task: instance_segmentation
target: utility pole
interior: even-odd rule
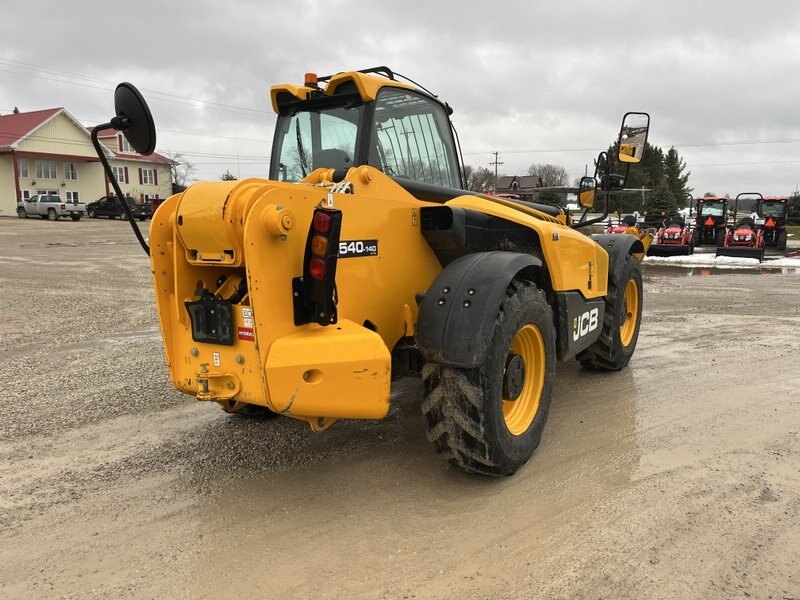
[[[498,175],[498,166],[505,163],[498,161],[499,156],[499,152],[495,150],[495,152],[490,153],[494,155],[494,161],[490,162],[489,165],[494,165],[495,169],[495,183],[494,187],[496,192],[497,187]]]

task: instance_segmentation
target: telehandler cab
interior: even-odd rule
[[[386,66],[323,77],[307,74],[304,85],[278,85],[271,89],[272,106],[278,115],[268,179],[198,183],[162,203],[150,225],[149,250],[159,315],[171,380],[181,392],[220,404],[225,411],[282,415],[305,421],[319,431],[341,418],[378,419],[388,414],[391,379],[421,372],[426,393],[422,406],[431,443],[454,465],[467,471],[495,476],[512,474],[525,464],[540,441],[551,399],[556,361],[576,358],[587,369],[615,371],[626,367],[636,347],[642,311],[641,241],[630,235],[584,235],[576,230],[606,218],[609,192],[623,187],[625,178],[596,166],[594,177],[582,178],[578,198],[585,211],[576,223],[559,208],[467,191],[449,106],[418,85],[403,82]],[[116,117],[91,133],[114,189],[119,187],[98,145],[95,132],[111,127],[123,132],[136,151],[146,154],[155,150],[155,129],[148,107],[135,87],[123,82],[115,92]],[[639,162],[648,137],[649,115],[628,112],[621,127],[619,161],[628,167]],[[606,215],[586,219],[601,180]],[[149,247],[132,221],[143,248]],[[610,164],[603,152],[597,164]]]

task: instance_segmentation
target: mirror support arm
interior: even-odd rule
[[[98,140],[98,135],[100,131],[110,128],[118,130],[123,129],[126,125],[127,118],[114,117],[110,123],[101,124],[94,127],[91,133],[91,137],[92,143],[118,198],[130,224],[140,244],[148,256],[150,255],[150,249],[137,225],[117,180],[107,160]]]
[[[605,173],[605,178],[601,177],[601,181],[605,180],[606,183],[603,190],[604,194],[604,211],[602,216],[572,224],[572,228],[577,229],[598,223],[603,221],[608,217],[610,202],[610,173],[611,167],[609,158],[607,153],[601,152],[597,162],[599,167],[603,154],[606,154],[605,161],[606,166]],[[630,168],[630,163],[626,165],[625,182],[627,182]],[[587,214],[588,210],[587,208],[583,214],[582,218]],[[597,167],[594,175],[597,176]]]

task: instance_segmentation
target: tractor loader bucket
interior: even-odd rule
[[[732,247],[717,247],[716,252],[716,257],[725,256],[743,258],[753,258],[757,259],[761,262],[763,262],[764,256],[764,248],[744,247]]]
[[[692,247],[688,245],[664,244],[651,244],[646,255],[651,256],[660,257],[685,256],[692,254]]]

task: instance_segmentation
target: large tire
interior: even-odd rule
[[[787,246],[787,232],[785,229],[777,232],[777,248],[781,251],[785,251]]]
[[[96,214],[94,209],[89,209],[87,212],[87,216],[90,218],[96,218]]]
[[[223,411],[243,417],[265,420],[272,419],[280,416],[268,408],[263,406],[232,400],[221,404]]]
[[[702,245],[702,229],[700,228],[696,228],[693,233],[693,247],[697,247]]]
[[[451,464],[465,471],[492,476],[512,475],[527,462],[539,443],[547,420],[555,372],[555,335],[551,310],[543,293],[531,284],[515,280],[509,286],[495,319],[488,355],[483,364],[475,368],[463,369],[427,363],[422,370],[426,396],[421,409],[426,419],[428,439]]]
[[[47,218],[51,221],[56,221],[59,219],[59,215],[57,214],[56,210],[51,208],[52,209],[48,209]]]
[[[28,217],[27,213],[23,207],[18,207],[17,210],[17,214],[19,218],[28,218]]]
[[[723,247],[725,242],[726,231],[726,227],[721,227],[716,229],[715,236],[715,242],[717,247]]]
[[[634,352],[638,339],[642,313],[642,299],[643,295],[641,267],[638,260],[632,255],[628,255],[620,266],[609,278],[608,293],[605,299],[605,310],[602,330],[598,339],[588,348],[576,356],[583,367],[593,370],[618,371],[627,366]]]

